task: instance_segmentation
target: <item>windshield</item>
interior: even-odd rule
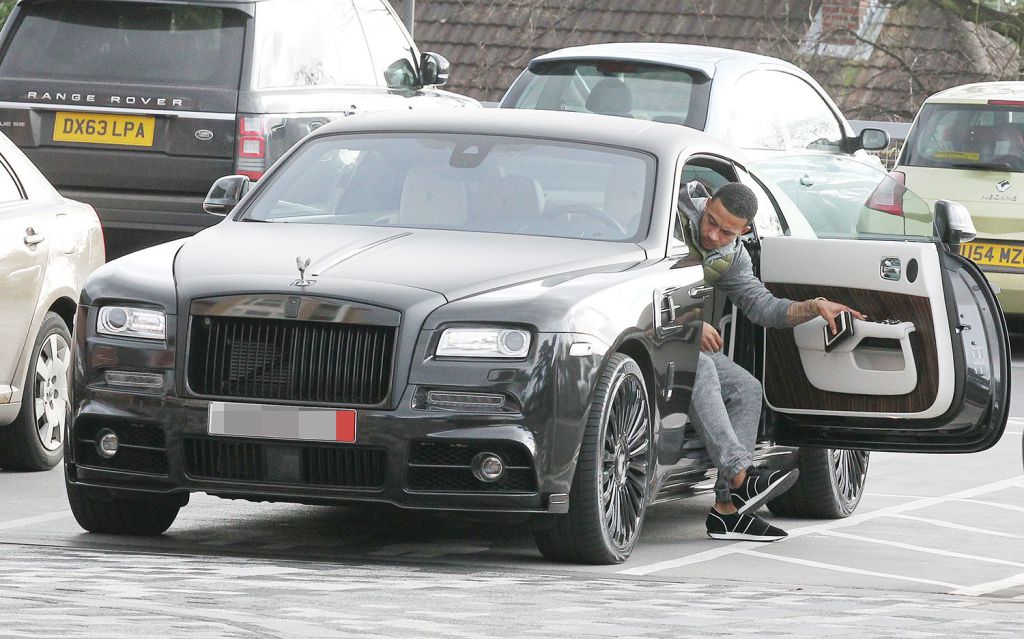
[[[907,141],[900,164],[919,167],[946,168],[1024,172],[1024,105],[968,104],[944,104],[932,103],[923,107]]]
[[[703,130],[706,120],[710,82],[701,76],[676,67],[631,62],[595,60],[588,61],[570,60],[532,65],[516,83],[502,107],[567,111],[613,115],[680,124]]]
[[[655,171],[655,158],[639,152],[594,145],[547,140],[456,134],[391,134],[338,135],[316,139],[304,145],[272,177],[269,184],[241,218],[247,221],[375,226],[491,232],[615,241],[635,241],[647,233]]]
[[[890,174],[854,158],[828,155],[797,155],[793,156],[774,156],[755,163],[749,167],[774,193],[780,191],[791,201],[817,237],[843,239],[883,239],[934,240],[933,216],[929,206]],[[792,223],[793,211],[786,218]]]
[[[0,64],[0,75],[11,78],[101,82],[114,86],[121,83],[238,89],[243,51],[245,14],[230,9],[162,4],[95,2],[77,0],[27,4]]]

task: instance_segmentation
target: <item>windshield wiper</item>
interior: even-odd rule
[[[991,170],[1012,172],[1015,170],[1010,167],[1008,163],[953,163],[952,168],[964,169]]]

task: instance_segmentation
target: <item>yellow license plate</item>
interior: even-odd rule
[[[982,242],[971,242],[960,246],[960,254],[980,265],[1020,268],[1024,269],[1024,246]]]
[[[155,118],[150,116],[57,112],[55,122],[53,140],[59,142],[72,142],[92,144],[124,145],[144,147],[152,147],[154,138]]]

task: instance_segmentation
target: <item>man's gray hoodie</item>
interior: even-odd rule
[[[679,194],[678,207],[685,217],[684,235],[691,250],[702,257],[707,282],[726,295],[755,324],[772,328],[790,328],[787,312],[792,300],[775,297],[753,273],[752,261],[739,237],[727,246],[709,251],[700,246],[700,221],[710,195],[703,185],[695,181],[686,184]]]

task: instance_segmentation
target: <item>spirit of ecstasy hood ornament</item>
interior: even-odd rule
[[[296,264],[300,276],[298,280],[292,282],[290,286],[305,287],[314,284],[316,280],[307,280],[304,273],[310,264],[311,259],[298,256],[296,259]]]

